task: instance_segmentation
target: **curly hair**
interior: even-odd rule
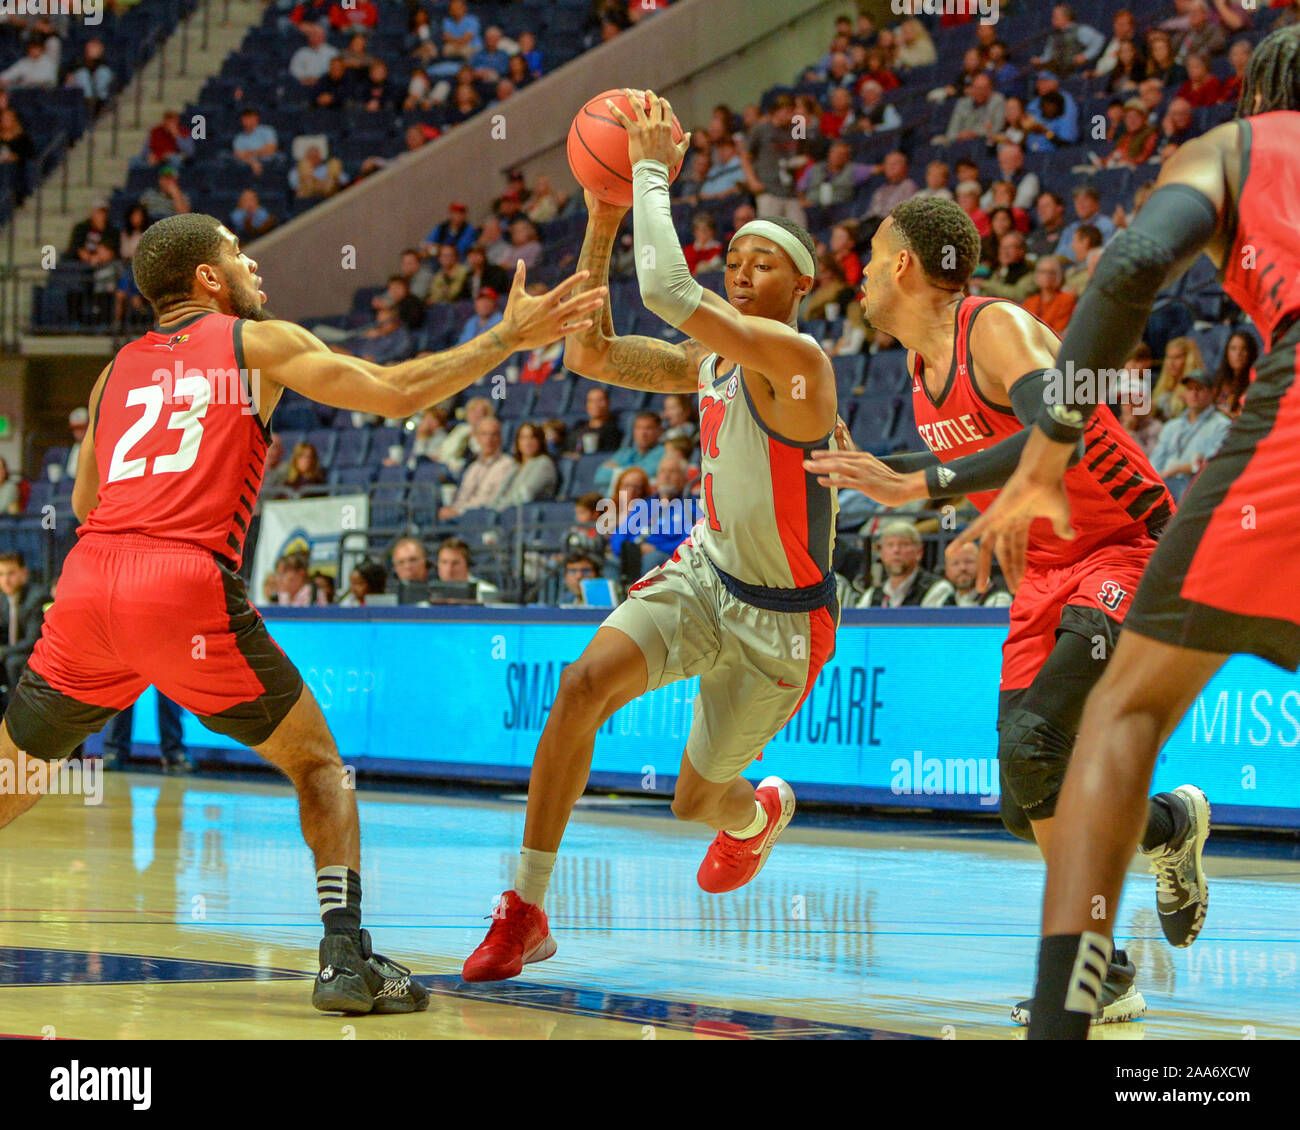
[[[217,264],[223,250],[220,221],[209,215],[198,213],[184,213],[162,219],[149,226],[140,237],[132,264],[132,269],[137,289],[159,315],[168,307],[191,297],[195,270],[200,264]]]
[[[954,291],[963,291],[980,260],[981,239],[973,222],[956,202],[939,197],[914,197],[894,207],[888,217],[893,220],[893,232],[900,244],[918,257],[925,275],[935,286]]]

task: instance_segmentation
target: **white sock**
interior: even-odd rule
[[[747,839],[756,835],[764,829],[768,820],[768,815],[762,804],[755,800],[755,814],[750,823],[743,828],[735,831],[728,830],[726,834],[736,839]]]
[[[542,907],[552,873],[558,854],[522,847],[517,865],[514,889],[523,901],[537,906]]]

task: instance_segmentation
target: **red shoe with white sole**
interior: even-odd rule
[[[545,960],[554,955],[558,947],[550,933],[546,914],[540,907],[525,902],[512,890],[504,893],[493,913],[493,922],[485,939],[467,959],[462,969],[462,979],[467,982],[494,981],[512,978],[520,974],[524,964]]]
[[[697,873],[697,884],[708,893],[725,893],[739,888],[755,877],[764,865],[777,838],[789,822],[795,810],[795,797],[789,785],[779,777],[769,776],[760,783],[755,792],[756,799],[766,810],[768,817],[767,825],[758,833],[744,840],[737,839],[722,831],[718,832]]]

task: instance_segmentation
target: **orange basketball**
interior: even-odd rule
[[[570,167],[578,183],[604,202],[624,206],[632,205],[632,173],[628,153],[628,135],[624,127],[610,112],[605,103],[608,98],[628,117],[633,117],[630,101],[622,90],[608,90],[590,99],[575,116],[567,140],[567,154]],[[680,143],[684,133],[675,115],[672,123],[673,139]],[[681,167],[680,161],[670,172],[670,182],[676,179]]]

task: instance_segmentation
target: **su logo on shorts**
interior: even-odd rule
[[[1106,581],[1102,585],[1097,598],[1107,608],[1115,612],[1119,609],[1128,593],[1116,583],[1112,581]]]

